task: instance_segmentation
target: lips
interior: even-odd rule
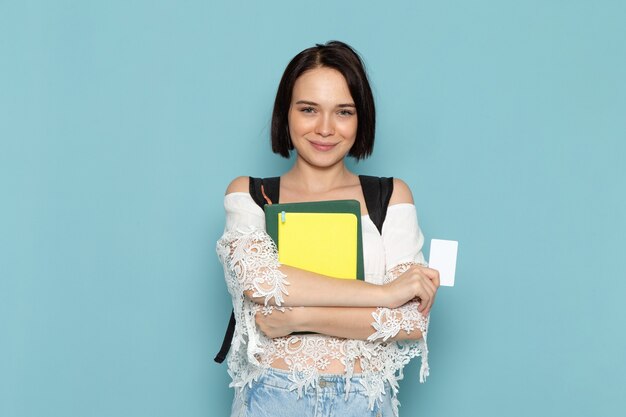
[[[338,143],[326,143],[313,141],[309,141],[310,144],[317,150],[323,152],[329,151],[333,149],[337,144]]]

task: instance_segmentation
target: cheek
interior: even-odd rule
[[[356,120],[343,124],[341,127],[342,136],[345,138],[353,140],[356,138],[357,130],[358,125]]]
[[[308,132],[314,129],[315,124],[313,120],[297,115],[292,116],[288,117],[289,125],[289,131],[292,136],[299,136]]]

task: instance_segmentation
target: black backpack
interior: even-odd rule
[[[382,232],[382,228],[391,196],[393,191],[393,178],[368,176],[360,175],[359,177],[366,204],[370,218],[377,228],[380,234]],[[271,202],[279,202],[280,177],[264,178],[256,178],[250,177],[249,184],[249,192],[254,201],[263,209],[265,204],[267,204],[266,196]],[[223,363],[230,348],[236,323],[233,310],[224,339],[220,351],[214,359],[216,363]]]

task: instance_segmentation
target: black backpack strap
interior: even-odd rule
[[[278,203],[279,199],[280,177],[264,178],[266,179],[250,177],[249,184],[249,192],[254,201],[263,209],[264,205],[268,203],[265,197],[269,198],[272,203]],[[265,193],[265,196],[262,194]]]
[[[359,177],[367,208],[370,218],[382,235],[382,228],[386,215],[390,199],[393,192],[393,177],[377,177],[361,175]]]
[[[276,203],[279,201],[279,192],[280,178],[276,177],[264,179],[261,178],[249,177],[249,192],[254,201],[263,209],[267,202],[263,193],[269,198],[271,202]],[[231,314],[228,326],[220,350],[214,359],[214,362],[221,363],[225,360],[226,356],[229,351],[234,333],[236,322],[233,309]]]
[[[264,199],[261,191],[261,187],[263,179],[259,178],[249,177],[249,193],[257,205],[262,208],[266,203]]]
[[[225,360],[226,356],[229,351],[233,338],[236,321],[235,322],[234,309],[231,314],[228,326],[220,350],[214,359],[214,361],[221,364]]]

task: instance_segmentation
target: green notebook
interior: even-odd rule
[[[360,204],[355,200],[334,200],[328,201],[278,204],[265,205],[266,230],[278,247],[279,261],[283,264],[338,278],[364,280],[364,273],[362,243],[361,215]]]

